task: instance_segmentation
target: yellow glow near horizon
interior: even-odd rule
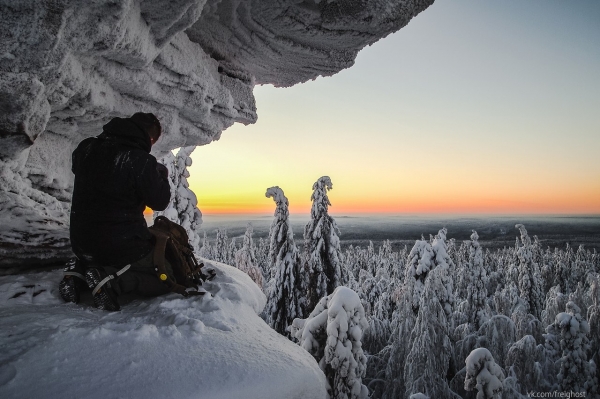
[[[334,188],[329,194],[332,214],[367,213],[600,214],[600,95],[600,55],[593,46],[600,40],[600,26],[584,8],[553,3],[542,16],[530,2],[443,2],[437,2],[397,33],[361,51],[354,66],[329,78],[321,78],[283,90],[264,85],[255,88],[259,121],[250,127],[237,124],[223,132],[221,140],[195,150],[189,180],[203,213],[273,213],[273,200],[264,196],[266,188],[277,185],[285,191],[292,213],[308,213],[311,205],[312,184],[323,175],[331,176]]]

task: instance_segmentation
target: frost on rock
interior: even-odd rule
[[[253,89],[256,83],[289,86],[321,76],[329,76],[353,65],[358,51],[406,25],[412,18],[432,4],[433,0],[312,1],[278,0],[273,1],[251,0],[102,0],[91,2],[42,0],[0,1],[0,175],[17,173],[18,189],[11,188],[12,183],[0,182],[0,221],[13,223],[0,231],[0,242],[13,242],[2,246],[2,259],[14,258],[12,263],[28,263],[35,247],[53,248],[56,252],[42,251],[55,259],[64,256],[68,226],[68,207],[73,180],[69,170],[71,152],[82,139],[100,134],[102,126],[113,117],[127,117],[138,111],[155,113],[163,124],[163,135],[153,150],[157,156],[179,147],[204,145],[218,139],[223,131],[236,122],[250,124],[257,120]],[[25,219],[25,223],[14,223],[13,218]],[[27,233],[37,240],[34,245]]]
[[[267,319],[272,328],[284,335],[290,336],[289,328],[295,318],[303,318],[303,306],[306,300],[304,293],[300,257],[299,252],[294,242],[292,229],[289,218],[288,201],[283,192],[278,186],[268,188],[265,195],[272,198],[276,204],[275,216],[269,234],[270,248],[269,253],[271,268],[275,272],[273,280],[269,285],[267,307],[266,306]]]
[[[496,364],[490,351],[484,348],[479,348],[472,351],[466,360],[466,374],[464,386],[465,390],[470,391],[477,389],[477,399],[500,399],[502,395],[504,376],[502,369]]]
[[[328,213],[328,208],[331,204],[327,195],[327,191],[332,189],[331,179],[327,176],[323,176],[313,184],[311,219],[305,227],[304,234],[306,258],[306,271],[308,275],[308,300],[307,309],[313,308],[321,297],[331,294],[336,287],[343,284],[343,279],[347,277],[342,260],[342,256],[338,234],[339,230],[335,221]]]
[[[197,206],[197,197],[189,187],[187,179],[190,175],[187,168],[192,165],[192,160],[190,156],[194,150],[195,146],[180,148],[175,156],[170,152],[158,161],[165,165],[169,172],[169,181],[171,192],[171,200],[165,211],[158,211],[153,213],[153,219],[162,215],[185,228],[189,238],[189,242],[195,252],[198,253],[200,249],[200,237],[198,232],[202,223],[202,215]]]
[[[321,299],[307,319],[295,319],[292,328],[292,332],[302,347],[314,356],[325,375],[329,385],[328,389],[331,399],[367,399],[369,390],[362,383],[362,378],[365,374],[367,361],[362,349],[361,340],[364,331],[368,326],[363,307],[357,294],[349,288],[340,286],[331,294]]]

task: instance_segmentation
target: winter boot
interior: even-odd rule
[[[80,292],[87,289],[86,280],[84,274],[84,268],[78,259],[72,259],[67,264],[64,270],[64,276],[59,285],[59,292],[63,300],[66,302],[78,303],[80,299]]]
[[[94,304],[95,307],[102,310],[113,311],[118,311],[120,308],[117,298],[117,294],[112,287],[109,277],[103,269],[97,268],[89,268],[85,275],[87,283],[92,292]]]

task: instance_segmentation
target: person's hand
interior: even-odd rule
[[[156,169],[159,174],[164,180],[168,180],[168,171],[167,167],[162,164],[158,163],[157,164]]]

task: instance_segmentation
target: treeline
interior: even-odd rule
[[[433,237],[417,240],[413,247],[393,251],[389,241],[376,248],[371,244],[365,248],[352,246],[341,252],[336,222],[327,212],[329,204],[327,193],[332,187],[329,177],[323,177],[314,184],[311,219],[304,231],[304,242],[301,248],[296,247],[290,225],[287,199],[279,187],[268,188],[266,195],[276,202],[276,211],[268,240],[253,241],[250,225],[241,243],[229,239],[221,229],[212,243],[205,238],[199,251],[201,256],[233,265],[247,272],[269,298],[263,317],[278,332],[299,343],[313,354],[328,377],[331,398],[362,398],[369,394],[371,398],[524,398],[531,392],[574,392],[589,398],[598,396],[600,349],[600,255],[583,248],[543,248],[537,237],[530,238],[524,225],[516,225],[519,235],[514,246],[493,251],[483,249],[474,230],[470,240],[458,243],[447,237],[448,232],[444,227]],[[353,290],[360,302],[351,296]]]

